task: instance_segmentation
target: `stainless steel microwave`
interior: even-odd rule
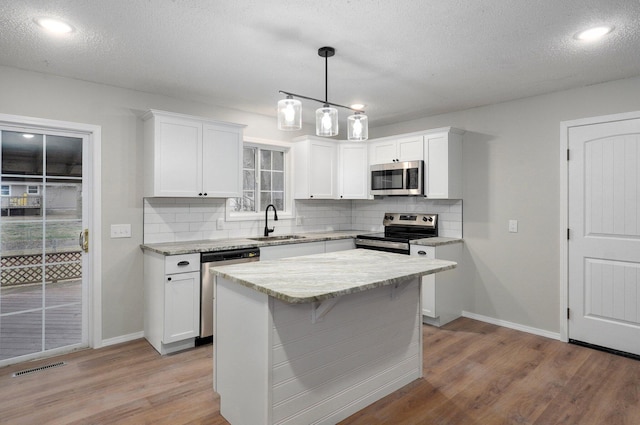
[[[370,165],[371,181],[371,188],[370,193],[373,195],[423,195],[423,183],[424,161],[417,161],[395,162],[383,164]]]

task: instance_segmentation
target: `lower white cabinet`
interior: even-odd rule
[[[351,238],[346,239],[313,242],[308,242],[260,247],[260,260],[263,261],[292,257],[332,252],[355,249],[355,241]]]
[[[355,239],[351,238],[343,239],[331,240],[325,241],[325,252],[327,253],[348,250],[355,249]]]
[[[410,254],[423,256],[430,259],[438,259],[454,261],[458,263],[455,269],[435,274],[427,275],[422,277],[422,308],[423,322],[432,325],[441,326],[461,316],[464,309],[468,284],[465,279],[464,266],[461,262],[463,245],[462,243],[434,246],[410,245]]]
[[[166,275],[164,286],[165,297],[164,302],[164,321],[163,338],[162,342],[166,344],[184,340],[188,338],[193,338],[199,335],[199,310],[200,272],[191,272],[185,273]],[[198,311],[198,315],[192,314]]]
[[[196,338],[199,334],[200,296],[200,254],[190,254],[166,256],[153,252],[145,251],[144,258],[144,331],[145,337],[154,348],[161,354],[166,354],[194,346]]]

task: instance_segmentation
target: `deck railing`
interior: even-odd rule
[[[1,261],[1,269],[0,280],[3,287],[23,285],[24,284],[41,283],[43,270],[42,255],[35,254],[31,255],[14,255],[2,256]],[[49,253],[45,254],[44,263],[45,282],[50,283],[66,280],[80,279],[82,275],[81,251],[70,251],[72,252]]]

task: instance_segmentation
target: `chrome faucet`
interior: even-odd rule
[[[269,230],[268,225],[268,212],[269,208],[273,208],[274,214],[274,220],[277,221],[278,219],[276,208],[273,204],[270,204],[266,207],[265,212],[265,221],[264,236],[266,237],[270,235],[268,234],[272,232],[275,230],[275,226]]]

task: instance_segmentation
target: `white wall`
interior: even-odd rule
[[[633,78],[447,114],[376,128],[371,137],[378,137],[445,126],[452,126],[467,130],[463,145],[463,163],[464,235],[467,260],[475,266],[471,312],[478,314],[558,333],[562,317],[559,306],[560,286],[560,240],[566,233],[560,229],[559,190],[561,156],[566,155],[560,152],[560,121],[640,110],[640,78]],[[508,219],[518,219],[519,233],[508,233]]]
[[[0,67],[0,113],[100,125],[102,129],[102,268],[102,280],[103,340],[139,332],[143,329],[143,317],[142,252],[139,247],[142,242],[143,200],[142,166],[143,162],[143,125],[140,117],[147,109],[156,109],[214,118],[220,120],[246,124],[245,135],[277,140],[286,140],[303,134],[302,132],[288,133],[278,131],[271,117],[250,114],[205,104],[103,85],[4,67]],[[132,223],[132,239],[110,239],[110,224]]]
[[[474,294],[472,309],[475,313],[555,332],[559,330],[559,192],[559,121],[592,116],[640,110],[640,77],[412,121],[370,130],[371,138],[452,125],[467,130],[464,145],[464,237],[468,255],[476,269],[472,285]],[[142,329],[142,253],[138,246],[142,241],[143,204],[142,191],[143,139],[141,113],[152,108],[247,124],[245,135],[276,140],[286,140],[303,134],[278,132],[272,118],[199,103],[4,67],[0,67],[0,113],[102,125],[102,266],[103,338],[107,339],[138,332]],[[109,239],[109,227],[116,223],[132,223],[132,239]],[[507,220],[511,218],[519,220],[520,233],[507,233]],[[354,203],[354,210],[360,207],[360,201]]]

